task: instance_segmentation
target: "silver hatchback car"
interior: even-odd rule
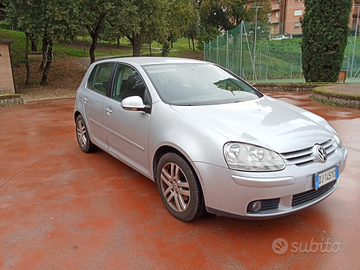
[[[83,152],[92,152],[98,147],[130,166],[156,183],[163,203],[173,216],[183,221],[190,221],[198,218],[207,211],[219,215],[250,218],[272,218],[303,209],[326,198],[338,187],[341,173],[345,167],[347,152],[335,130],[321,117],[302,109],[266,96],[227,70],[208,62],[175,58],[140,57],[115,59],[100,61],[91,65],[77,91],[74,115],[78,144]]]

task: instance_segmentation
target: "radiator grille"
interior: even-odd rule
[[[314,146],[297,151],[296,151],[284,153],[281,154],[284,159],[285,160],[287,165],[294,165],[301,166],[312,163],[316,159],[314,155],[313,154],[313,147]],[[324,142],[320,144],[325,150],[327,154],[328,158],[332,156],[337,148],[337,144],[334,139],[330,139],[330,140]]]

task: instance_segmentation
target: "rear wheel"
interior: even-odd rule
[[[157,169],[157,183],[159,192],[162,200],[168,211],[175,217],[180,220],[185,222],[194,220],[202,216],[205,212],[204,200],[200,184],[192,169],[184,159],[175,153],[167,153],[160,158]]]
[[[76,129],[77,139],[79,146],[82,151],[86,153],[90,153],[96,151],[97,147],[97,146],[92,143],[90,139],[88,131],[83,118],[82,115],[78,115],[76,119]]]

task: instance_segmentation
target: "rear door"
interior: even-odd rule
[[[89,77],[86,87],[86,91],[84,91],[83,100],[85,115],[89,131],[90,137],[93,143],[99,146],[104,148],[108,148],[105,126],[104,125],[105,105],[106,96],[109,91],[110,87],[110,83],[109,83],[114,66],[114,63],[108,62],[96,65],[93,70]]]

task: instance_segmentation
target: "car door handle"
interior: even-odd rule
[[[106,108],[105,110],[108,115],[109,115],[113,112],[112,111],[110,108]]]
[[[87,103],[88,102],[88,98],[86,97],[83,98],[84,103]]]

